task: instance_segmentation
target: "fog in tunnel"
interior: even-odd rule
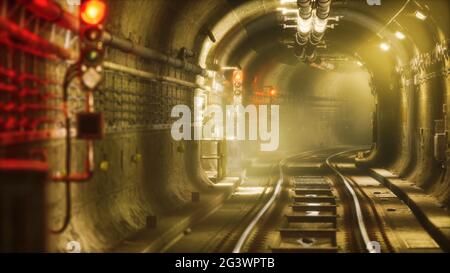
[[[363,146],[372,144],[372,120],[375,103],[370,86],[370,75],[356,64],[352,66],[339,68],[334,71],[327,71],[315,70],[307,67],[295,68],[289,80],[288,88],[292,99],[286,107],[281,128],[282,149],[291,149],[296,146],[299,150],[307,148],[327,147],[345,145]]]

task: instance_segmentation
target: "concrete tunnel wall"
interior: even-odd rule
[[[396,141],[396,154],[392,154],[394,161],[387,166],[401,177],[427,190],[430,194],[436,196],[443,206],[450,206],[450,179],[448,175],[448,143],[447,146],[447,155],[445,161],[438,161],[435,157],[434,151],[436,128],[436,121],[443,121],[447,135],[449,130],[448,113],[446,99],[450,91],[446,85],[449,80],[448,75],[433,77],[416,85],[412,84],[414,75],[406,72],[401,75],[397,72],[391,77],[392,91],[398,92],[400,95],[394,115],[398,115],[399,119],[396,119],[395,127],[399,129]],[[408,53],[408,63],[415,57],[435,51],[436,43],[445,44],[449,37],[448,18],[437,17],[437,21],[433,21],[433,24],[422,26],[417,33],[412,34],[411,46]],[[448,69],[448,59],[441,59],[434,64],[424,66],[417,72],[420,77]],[[435,2],[430,7],[435,11],[447,4]],[[450,142],[448,136],[446,142]]]
[[[156,215],[159,221],[163,221],[164,217],[191,202],[191,193],[209,191],[208,182],[199,163],[199,144],[193,141],[177,142],[172,140],[169,128],[155,130],[131,128],[127,122],[123,120],[108,126],[105,140],[95,142],[95,166],[97,170],[92,180],[86,183],[72,184],[72,217],[70,226],[63,234],[51,236],[50,251],[65,251],[67,242],[75,240],[80,242],[84,251],[88,252],[107,251],[126,238],[145,227],[147,216]],[[190,8],[178,1],[109,1],[110,14],[105,28],[117,35],[176,57],[178,50],[183,47],[194,49],[205,19],[200,18],[206,16],[212,4],[208,3]],[[194,82],[196,77],[161,64],[141,60],[137,57],[114,49],[108,49],[107,61],[175,77]],[[138,87],[133,80],[127,81],[115,79],[107,79],[103,88],[105,92],[139,91],[144,92],[169,92],[163,99],[169,101],[173,95],[170,88],[156,83]],[[50,214],[50,229],[61,227],[65,212],[64,184],[52,184],[48,187]],[[49,157],[55,169],[63,170],[64,142],[54,142],[49,144]],[[82,143],[74,144],[74,157],[72,164],[74,170],[82,169],[84,155]],[[179,103],[191,105],[194,90],[182,89],[183,97]],[[99,169],[101,162],[109,166],[104,171]],[[167,106],[161,116],[170,117]],[[170,120],[162,120],[154,123],[170,124]],[[125,95],[119,99],[127,100]],[[102,110],[103,105],[97,105]]]
[[[415,58],[433,55],[437,44],[443,45],[448,44],[449,30],[449,18],[438,15],[444,10],[448,10],[449,3],[445,1],[425,1],[430,10],[431,15],[435,17],[425,23],[415,19],[414,16],[404,16],[398,23],[403,30],[414,29],[414,32],[408,32],[408,43],[396,43],[396,37],[390,37],[395,54],[373,54],[374,50],[373,45],[367,45],[360,54],[373,76],[372,82],[377,102],[375,136],[375,145],[369,157],[361,162],[367,162],[368,166],[388,168],[401,177],[425,189],[432,195],[438,198],[442,205],[448,207],[450,200],[449,195],[450,181],[448,175],[448,144],[446,159],[442,161],[436,161],[434,152],[435,121],[440,120],[444,121],[447,134],[449,126],[448,117],[448,75],[448,53],[446,58],[441,57],[437,62],[431,65],[421,64],[419,70],[411,72],[407,70],[397,71],[398,67],[410,65]],[[352,11],[345,11],[347,21],[350,17],[354,22],[361,23],[361,18],[366,16]],[[362,25],[371,31],[377,32],[381,27],[370,30],[377,22],[371,18],[365,17]],[[430,78],[415,85],[414,78],[428,76],[433,73],[438,73],[438,76]],[[383,33],[388,37],[393,35],[389,33]]]

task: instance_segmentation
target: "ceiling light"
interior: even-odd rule
[[[313,24],[312,17],[308,19],[304,19],[299,16],[298,17],[298,23],[297,27],[298,31],[304,34],[306,34],[310,32],[313,26]]]
[[[380,48],[384,51],[389,51],[390,49],[390,45],[387,43],[384,42],[380,44]]]
[[[314,24],[314,30],[319,33],[324,33],[326,31],[328,22],[328,19],[323,20],[317,17],[314,17],[313,26]]]
[[[395,33],[395,36],[400,40],[404,40],[406,36],[402,32],[398,31]]]
[[[416,19],[417,17],[418,19],[423,21],[427,19],[427,16],[422,12],[418,10],[415,12]]]

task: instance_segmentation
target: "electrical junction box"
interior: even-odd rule
[[[87,140],[98,140],[103,138],[104,124],[103,113],[96,113],[82,112],[77,114],[77,138]]]

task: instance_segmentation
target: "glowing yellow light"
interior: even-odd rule
[[[423,21],[427,19],[427,16],[422,12],[418,10],[418,11],[415,12],[416,19],[417,17],[418,19]]]
[[[400,40],[404,40],[406,38],[405,34],[401,33],[403,32],[397,31],[395,34],[396,37]]]
[[[390,49],[390,45],[387,43],[384,42],[380,44],[380,48],[384,51],[389,51]]]

